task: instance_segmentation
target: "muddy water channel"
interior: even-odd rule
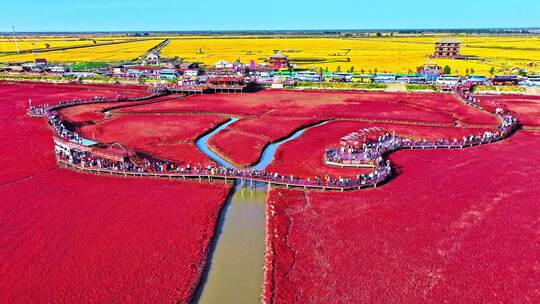
[[[208,304],[217,303],[247,303],[251,304],[260,302],[260,298],[263,276],[265,228],[265,203],[267,195],[267,185],[262,183],[251,183],[247,181],[243,187],[238,179],[233,190],[220,215],[213,245],[209,254],[205,272],[194,299],[194,303]],[[221,125],[212,132],[197,140],[196,145],[202,152],[221,165],[232,168],[234,166],[209,149],[207,143],[211,137],[239,119],[232,118],[227,122]],[[253,168],[263,171],[272,160],[277,149],[280,145],[301,135],[307,128],[296,132],[288,137],[266,147],[259,161]]]
[[[265,227],[265,213],[266,185],[258,185],[257,189],[252,189],[240,186],[240,182],[236,182],[234,192],[224,207],[218,224],[217,237],[209,254],[206,273],[201,284],[195,303],[259,303],[261,291],[263,275]]]

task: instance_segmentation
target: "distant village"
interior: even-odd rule
[[[290,63],[288,57],[277,50],[265,62],[244,64],[239,61],[232,62],[218,61],[212,66],[203,66],[196,62],[185,62],[176,58],[162,58],[158,47],[150,51],[139,60],[130,63],[114,66],[80,68],[75,70],[69,65],[50,63],[44,58],[37,58],[32,62],[0,66],[0,73],[11,75],[48,75],[75,79],[98,78],[116,78],[140,82],[163,83],[185,93],[201,93],[209,90],[244,91],[254,86],[281,88],[302,83],[347,83],[436,85],[443,90],[450,89],[456,85],[467,86],[479,85],[532,86],[540,86],[540,75],[494,75],[489,78],[482,75],[469,75],[464,77],[450,74],[451,72],[433,62],[429,61],[417,68],[416,72],[407,74],[375,73],[332,72],[307,70],[301,70]],[[458,40],[446,39],[436,43],[431,58],[441,58],[459,60],[468,60],[465,56],[460,55],[460,44]]]

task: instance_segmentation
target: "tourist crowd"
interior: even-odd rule
[[[109,98],[98,96],[96,96],[89,100],[81,99],[80,98],[67,101],[61,101],[53,105],[45,104],[38,106],[30,106],[27,110],[27,115],[35,117],[45,117],[57,110],[62,108],[86,104],[110,102],[132,102],[139,101],[156,97],[163,95],[166,92],[162,89],[150,90],[151,94],[138,97],[132,97],[122,94],[118,94],[113,98]]]
[[[322,176],[315,176],[311,178],[300,178],[292,175],[286,176],[278,173],[259,170],[229,168],[215,164],[201,165],[179,165],[169,161],[158,160],[148,157],[141,159],[135,154],[130,154],[126,152],[123,158],[113,157],[108,157],[103,145],[90,148],[84,145],[85,140],[77,133],[66,128],[56,110],[65,107],[86,103],[126,101],[126,98],[119,97],[113,100],[107,100],[101,96],[88,101],[76,100],[61,102],[53,106],[45,105],[28,109],[29,115],[46,117],[56,136],[70,143],[69,148],[61,144],[55,145],[55,150],[58,160],[75,167],[95,169],[102,172],[114,172],[126,174],[190,177],[225,177],[245,179],[296,186],[339,188],[357,188],[374,186],[388,179],[392,173],[390,161],[383,159],[383,155],[388,152],[404,148],[455,148],[487,143],[505,138],[517,127],[517,120],[501,108],[496,108],[495,113],[501,122],[500,126],[494,131],[487,131],[482,134],[465,136],[463,138],[427,140],[396,136],[395,133],[382,132],[380,128],[363,129],[362,142],[358,142],[358,137],[350,137],[355,141],[342,140],[340,149],[328,149],[325,154],[326,164],[335,165],[367,166],[373,169],[369,174],[359,174],[354,178]],[[463,99],[482,109],[479,101],[469,96]],[[157,87],[152,95],[159,95],[164,92]],[[370,132],[377,132],[370,140]],[[138,100],[148,97],[129,99]]]
[[[373,166],[374,160],[378,160],[381,156],[388,152],[405,148],[416,149],[443,148],[461,148],[488,143],[506,138],[518,127],[518,120],[501,108],[497,107],[493,113],[501,123],[495,131],[486,131],[480,134],[463,136],[461,139],[455,138],[452,139],[444,138],[432,140],[425,139],[415,139],[408,137],[395,136],[395,132],[391,134],[387,132],[381,135],[375,136],[373,140],[369,139],[369,131],[366,135],[365,129],[351,134],[362,134],[363,143],[359,141],[358,137],[348,135],[341,142],[341,147],[337,149],[333,148],[327,149],[325,155],[325,160],[327,164],[332,165],[357,167],[366,166]],[[467,95],[461,96],[466,104],[484,111],[479,99]],[[373,129],[372,132],[379,132],[381,129]]]
[[[80,168],[95,169],[102,172],[113,172],[135,175],[139,174],[163,176],[210,177],[216,177],[236,179],[238,178],[242,179],[290,185],[291,186],[307,186],[345,188],[353,188],[373,186],[382,182],[388,178],[391,174],[391,167],[389,161],[384,162],[381,157],[377,168],[368,174],[360,174],[353,178],[339,177],[335,178],[328,175],[323,177],[319,176],[315,176],[312,178],[301,178],[290,175],[288,176],[282,175],[277,172],[270,172],[259,170],[229,168],[213,164],[205,165],[189,165],[181,166],[168,161],[164,161],[146,158],[138,160],[137,157],[127,157],[122,161],[115,161],[102,157],[96,156],[93,152],[72,149],[68,152],[57,148],[56,153],[58,159]]]

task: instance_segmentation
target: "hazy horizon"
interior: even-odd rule
[[[368,30],[372,30],[473,29],[536,28],[540,27],[537,14],[540,10],[540,1],[523,0],[517,5],[509,5],[501,0],[477,1],[454,0],[451,6],[437,5],[430,1],[420,0],[412,0],[405,3],[392,3],[384,2],[363,4],[352,0],[344,0],[333,6],[321,1],[291,1],[275,0],[271,2],[255,3],[247,0],[182,2],[162,0],[152,1],[130,0],[98,0],[90,2],[81,2],[62,0],[54,0],[46,2],[35,3],[29,2],[10,2],[3,17],[0,21],[0,32],[10,32],[13,25],[17,32],[178,32],[275,31],[303,31]]]
[[[127,30],[119,31],[112,30],[94,31],[20,31],[15,27],[16,35],[25,35],[40,34],[44,35],[51,34],[140,34],[144,33],[153,34],[227,34],[239,34],[243,33],[248,34],[252,33],[257,34],[285,34],[289,33],[294,34],[305,34],[358,33],[377,33],[375,32],[388,33],[403,32],[404,34],[411,33],[421,33],[426,35],[433,34],[442,34],[447,33],[451,34],[472,33],[486,34],[491,33],[512,34],[513,32],[526,31],[531,31],[524,34],[540,34],[540,27],[494,27],[490,28],[415,28],[371,29],[366,28],[364,29],[359,28],[355,29],[351,28],[347,29],[298,29],[282,30],[272,29],[250,30],[239,30],[235,29],[227,30]],[[13,30],[8,31],[0,31],[0,35],[13,35]]]

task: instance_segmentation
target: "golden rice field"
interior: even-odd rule
[[[194,61],[209,65],[213,65],[220,60],[233,61],[238,59],[244,63],[265,61],[276,49],[287,55],[298,68],[326,69],[333,71],[339,68],[344,72],[354,67],[355,72],[390,72],[406,73],[415,69],[427,61],[434,61],[442,66],[449,65],[455,74],[465,74],[468,68],[478,74],[488,74],[493,66],[496,73],[508,72],[513,68],[525,68],[533,72],[540,72],[540,36],[462,36],[456,37],[462,44],[462,55],[475,57],[479,60],[456,60],[430,59],[436,41],[441,40],[441,35],[427,37],[419,36],[408,36],[356,38],[281,38],[269,36],[172,36],[170,44],[162,50],[162,57],[178,57],[186,61]],[[107,46],[98,46],[62,51],[53,51],[41,53],[37,55],[50,61],[67,62],[106,61],[119,61],[135,59],[167,37],[152,37],[152,40],[141,40],[135,37],[109,36],[93,38],[99,43],[116,40],[135,40],[129,43]],[[53,47],[94,43],[90,40],[81,40],[77,37],[53,37],[19,39],[19,49],[44,48],[46,43]],[[0,38],[0,62],[31,61],[36,57],[32,54],[2,55],[2,52],[14,52],[14,44],[11,38]]]
[[[37,57],[46,59],[50,62],[86,62],[90,61],[113,62],[135,59],[164,40],[159,39],[154,39],[150,40],[137,40],[130,42],[118,44],[98,46],[89,47],[59,51],[51,51],[34,54],[30,53],[26,54],[19,54],[3,56],[0,56],[0,62],[14,62],[33,61]]]
[[[18,45],[19,51],[30,50],[64,47],[90,45],[99,44],[117,41],[129,40],[129,37],[98,37],[78,38],[56,37],[51,37],[41,38],[37,37],[31,38],[19,38],[15,39],[12,37],[0,37],[0,53],[12,52],[16,52]],[[96,43],[93,43],[95,39]]]
[[[232,61],[239,59],[247,64],[250,60],[262,61],[272,54],[274,50],[279,50],[288,56],[302,68],[328,68],[331,72],[339,66],[343,72],[352,67],[357,71],[400,72],[405,73],[416,68],[429,60],[428,56],[433,53],[434,44],[440,37],[392,37],[370,38],[348,39],[326,38],[278,39],[274,38],[264,39],[247,38],[225,39],[180,39],[174,40],[162,50],[162,55],[166,57],[177,56],[187,61],[196,61],[211,65],[220,60]],[[474,69],[475,73],[489,73],[490,67],[495,67],[498,72],[515,67],[522,68],[528,68],[533,71],[540,71],[540,37],[495,37],[477,36],[473,37],[457,37],[462,44],[462,55],[475,56],[484,59],[472,61],[434,59],[440,66],[449,65],[454,73],[465,74],[467,69]]]
[[[85,41],[63,40],[28,40],[26,39],[17,41],[18,46],[20,50],[46,49],[48,44],[50,48],[62,47],[71,46],[88,45],[92,43],[92,41]],[[0,53],[5,52],[15,52],[17,48],[15,42],[11,39],[0,39]]]

